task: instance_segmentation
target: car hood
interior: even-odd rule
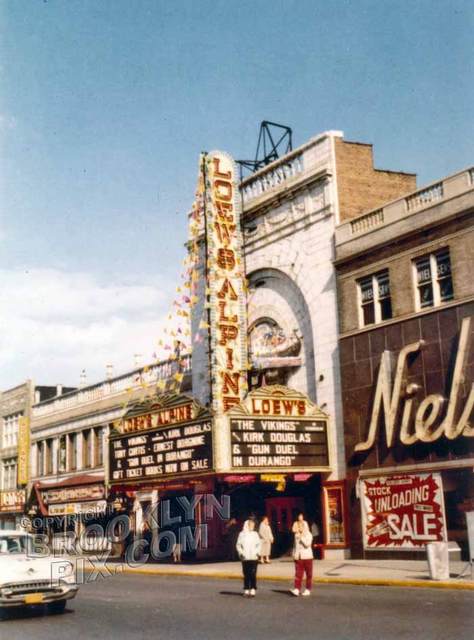
[[[17,554],[5,554],[4,556],[0,555],[0,585],[11,582],[21,582],[51,579],[58,580],[58,568],[59,564],[67,563],[71,568],[65,573],[70,575],[73,571],[73,564],[66,559],[58,557],[54,559]]]

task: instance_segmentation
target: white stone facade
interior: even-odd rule
[[[244,180],[242,184],[245,263],[250,286],[248,305],[248,325],[250,329],[260,320],[271,318],[288,334],[295,332],[302,342],[301,366],[292,370],[287,381],[288,386],[304,393],[330,415],[330,456],[333,472],[329,479],[342,479],[345,475],[343,432],[339,368],[336,282],[333,265],[334,255],[334,231],[339,218],[335,166],[334,137],[343,137],[341,132],[328,132],[320,136]]]

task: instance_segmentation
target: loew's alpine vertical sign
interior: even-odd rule
[[[214,151],[204,156],[205,208],[207,250],[208,302],[210,309],[210,332],[212,407],[216,416],[221,415],[244,398],[247,390],[247,349],[245,275],[244,271],[240,220],[241,210],[236,168],[234,161],[228,154],[218,151]]]

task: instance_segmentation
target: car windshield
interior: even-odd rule
[[[26,553],[31,551],[32,547],[32,541],[30,537],[26,535],[22,536],[15,535],[7,536],[0,536],[0,554],[21,554]]]

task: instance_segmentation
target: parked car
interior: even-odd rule
[[[64,611],[67,600],[74,598],[78,590],[75,579],[74,566],[69,560],[48,554],[37,553],[34,536],[20,531],[6,531],[0,531],[0,613],[5,613],[9,608],[14,607],[37,605],[45,605],[50,612],[59,613]]]

